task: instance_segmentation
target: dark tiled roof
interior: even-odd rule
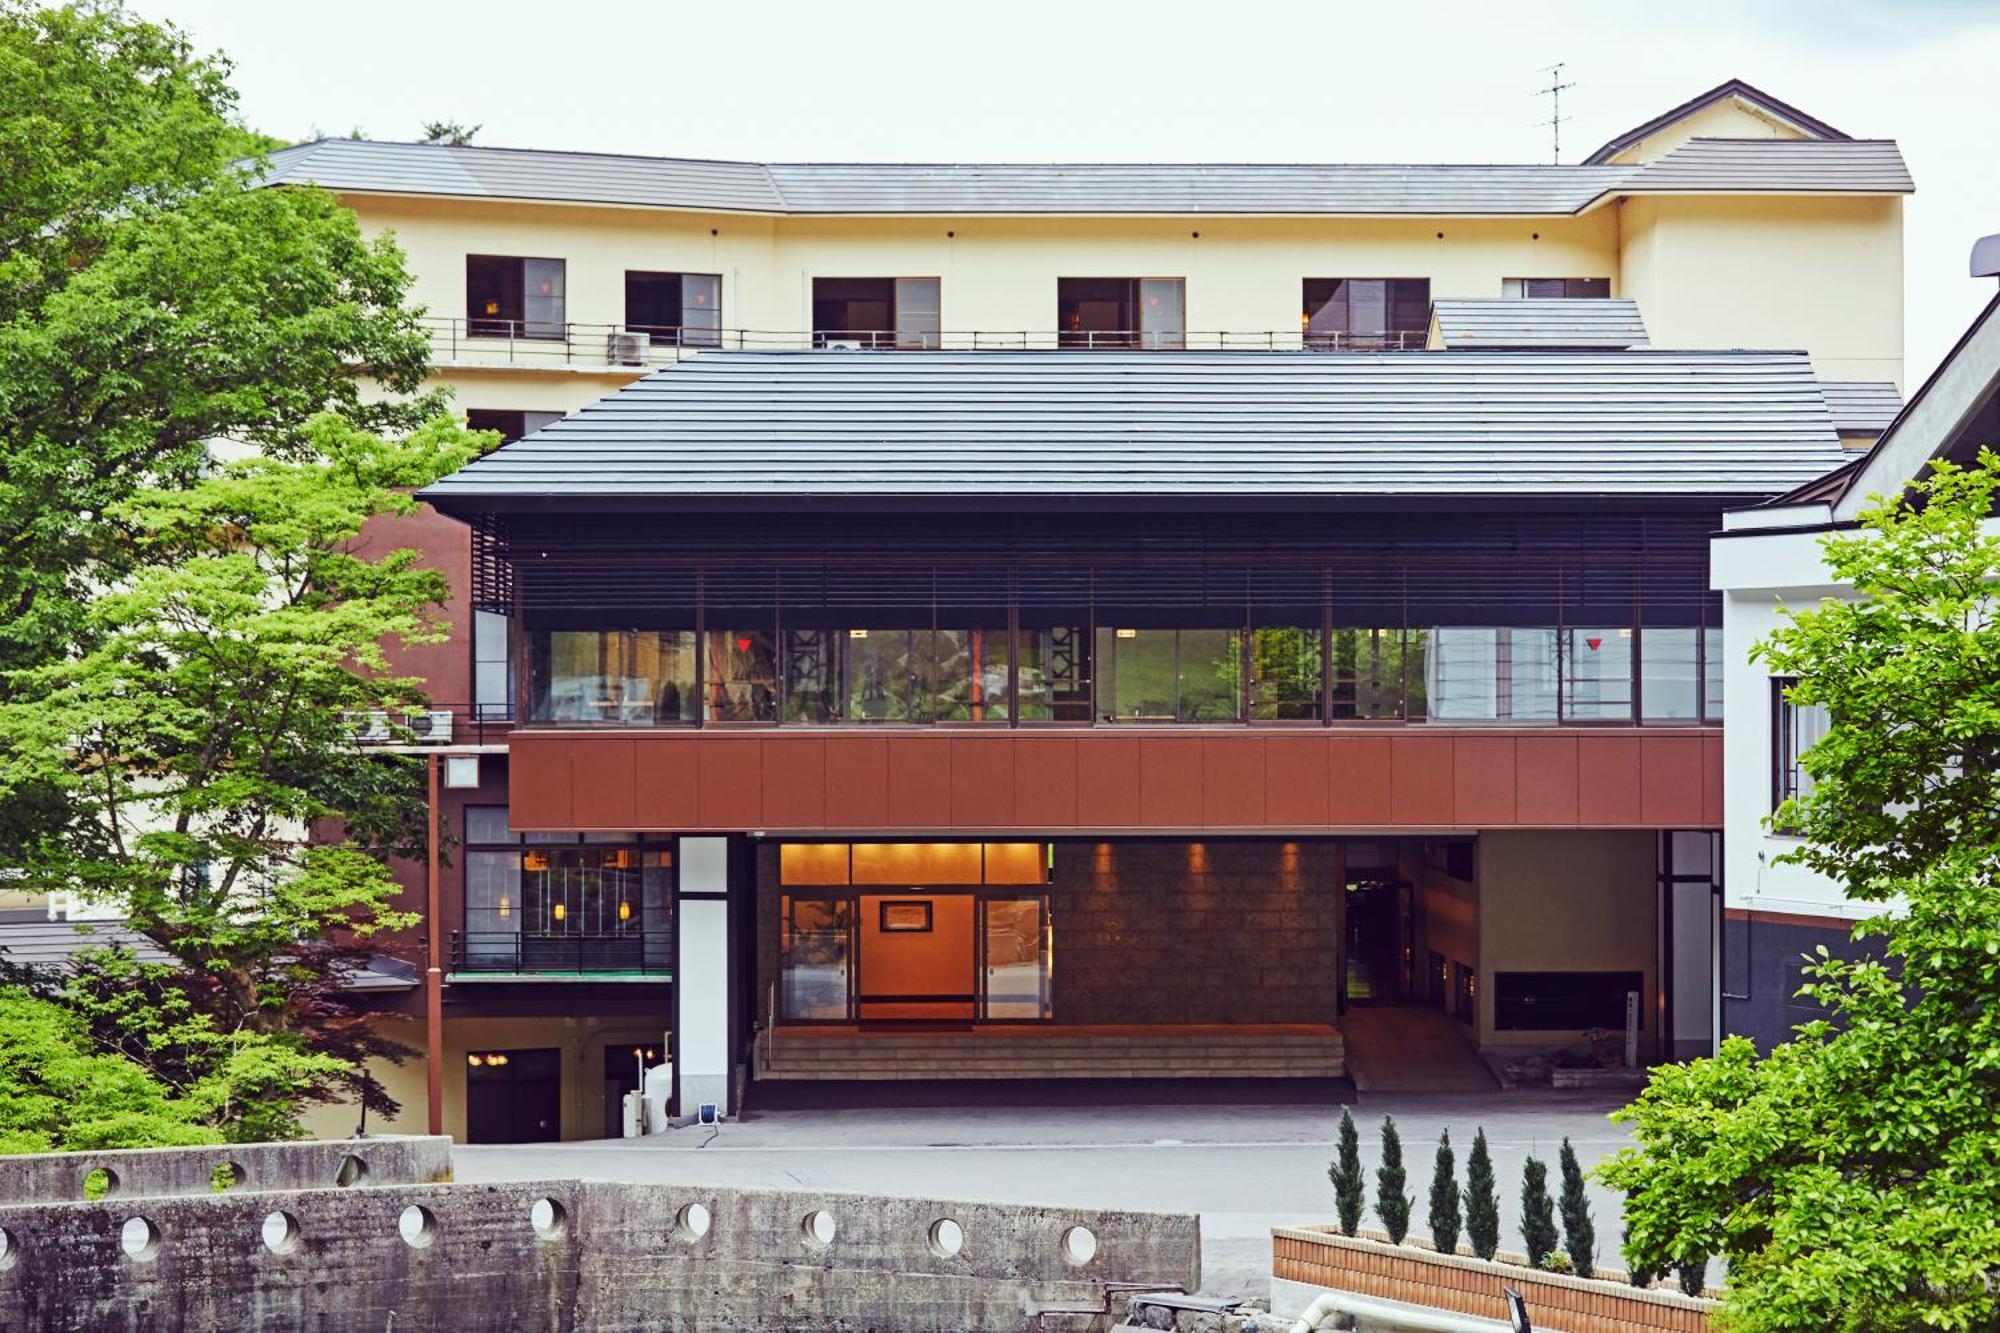
[[[1816,478],[1844,458],[1807,357],[1793,352],[1635,352],[1232,353],[952,352],[707,352],[656,373],[482,458],[423,493],[459,514],[558,497],[586,510],[606,502],[675,505],[875,497],[1045,501],[1052,497],[1337,497],[1631,494],[1762,497]]]

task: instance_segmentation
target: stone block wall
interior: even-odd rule
[[[1342,904],[1335,849],[1330,843],[1280,840],[1145,840],[1057,843],[1051,893],[1054,944],[1053,1013],[1058,1022],[1088,1024],[1335,1022]]]

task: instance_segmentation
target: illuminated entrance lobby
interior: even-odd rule
[[[1084,842],[786,842],[761,848],[757,868],[769,973],[760,989],[773,1007],[759,1048],[758,1077],[765,1080],[1190,1077],[1337,1077],[1343,1072],[1338,1013],[1339,846],[1330,842],[1143,840]]]

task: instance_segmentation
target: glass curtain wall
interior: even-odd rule
[[[473,971],[540,972],[666,971],[671,966],[671,851],[662,845],[644,846],[639,835],[517,834],[507,827],[507,807],[468,807],[464,814],[465,928],[457,965]]]

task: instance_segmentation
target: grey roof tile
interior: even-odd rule
[[[1448,298],[1434,301],[1432,311],[1443,347],[1454,350],[1503,349],[1626,349],[1646,345],[1648,338],[1636,302],[1628,298],[1599,299],[1503,298]]]
[[[1821,385],[1835,429],[1844,434],[1880,434],[1903,408],[1900,393],[1893,381],[1822,381]]]
[[[1721,192],[1787,193],[1802,192],[1909,193],[1916,188],[1894,140],[1813,140],[1696,138],[1638,169],[1621,187],[1622,193]]]
[[[952,352],[707,352],[656,373],[479,460],[423,492],[449,512],[470,513],[532,498],[673,505],[877,497],[963,497],[984,502],[1076,497],[1276,497],[1636,494],[1751,497],[1775,493],[1816,477],[1845,459],[1806,356],[1790,352],[1643,352],[1230,353]]]

